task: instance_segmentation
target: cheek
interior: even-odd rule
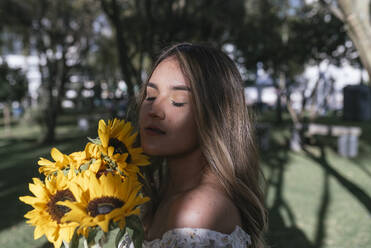
[[[173,127],[172,131],[173,129],[172,135],[175,137],[186,139],[190,139],[196,136],[196,130],[195,123],[191,114],[189,114],[176,118],[178,119],[173,120],[171,124]]]
[[[174,150],[174,154],[177,150],[180,153],[190,150],[194,149],[198,144],[197,132],[195,123],[191,114],[189,114],[180,117],[172,121],[172,131],[169,137],[169,145],[172,150]]]
[[[144,103],[143,103],[140,108],[139,113],[139,128],[141,129],[145,124],[145,120],[146,116],[148,116],[149,107]]]
[[[163,136],[153,136],[141,135],[141,143],[145,153],[149,155],[156,156],[172,156],[186,153],[191,151],[198,147],[198,142],[196,126],[193,117],[190,113],[181,113],[176,109],[172,110],[174,111],[167,112],[167,118],[163,124],[165,125],[167,130],[167,134]],[[139,120],[142,132],[142,127],[143,119],[146,117],[143,115],[145,111],[142,111],[141,110]]]

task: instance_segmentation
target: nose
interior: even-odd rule
[[[152,103],[148,115],[152,118],[161,120],[165,119],[165,110],[163,105],[164,99],[162,99],[158,96]]]

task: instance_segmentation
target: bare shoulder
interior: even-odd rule
[[[194,189],[187,192],[177,198],[171,205],[169,212],[169,216],[166,229],[169,230],[175,228],[187,227],[198,228],[204,228],[228,234],[232,232],[237,225],[241,226],[241,220],[239,212],[237,208],[224,192],[210,185],[202,185]]]

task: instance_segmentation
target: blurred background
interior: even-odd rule
[[[268,245],[274,247],[371,247],[371,60],[370,0],[109,0],[0,0],[0,247],[50,247],[45,238],[33,240],[33,227],[26,225],[23,216],[30,208],[18,200],[19,195],[30,195],[28,185],[32,177],[39,177],[37,162],[40,156],[50,159],[50,148],[56,147],[66,154],[83,149],[88,137],[96,138],[98,119],[117,117],[135,120],[134,99],[156,56],[162,48],[179,41],[205,42],[222,49],[235,61],[243,77],[248,108],[255,112],[257,132],[262,164],[267,182],[266,199],[269,217]]]

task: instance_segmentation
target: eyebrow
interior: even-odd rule
[[[171,89],[174,90],[180,90],[187,91],[191,92],[191,89],[187,86],[183,85],[185,86],[172,86]],[[158,88],[156,84],[149,82],[148,81],[147,87],[150,87],[155,89],[158,90]]]
[[[191,92],[190,88],[186,86],[174,86],[173,85],[172,90],[182,90]]]
[[[148,82],[147,87],[150,87],[155,89],[158,90],[157,84],[156,86],[154,83]]]

